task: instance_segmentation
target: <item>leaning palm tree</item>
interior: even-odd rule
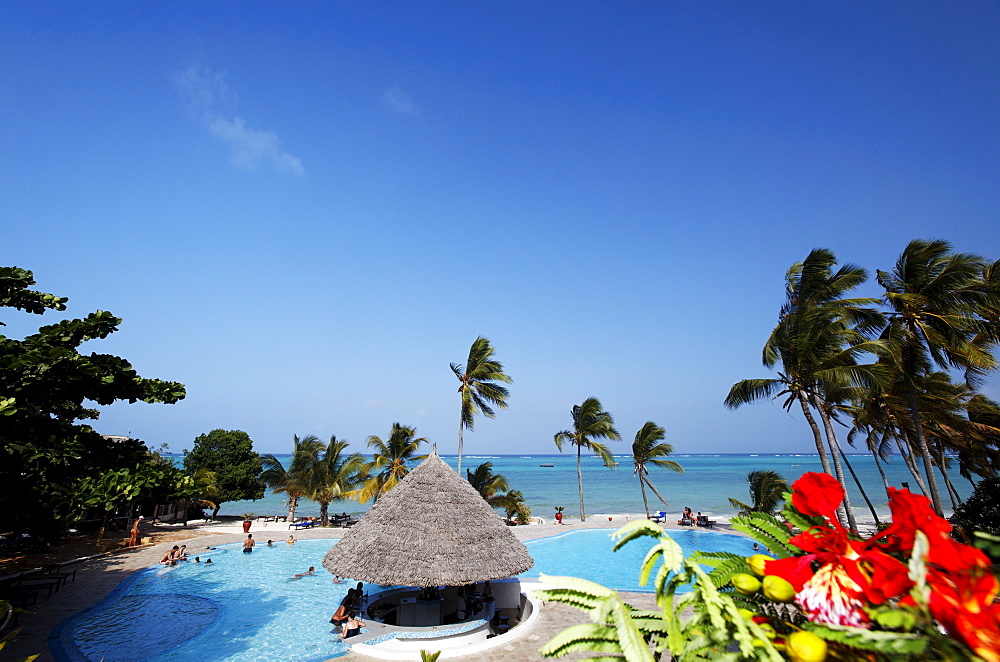
[[[504,507],[507,501],[506,492],[510,489],[507,479],[502,475],[493,473],[491,462],[486,462],[477,466],[475,471],[466,470],[468,481],[491,507]]]
[[[772,470],[755,470],[747,473],[747,480],[749,487],[751,503],[747,504],[733,498],[729,499],[731,506],[739,510],[740,514],[744,515],[754,511],[774,515],[784,499],[784,494],[790,491],[789,485],[781,475]]]
[[[320,453],[323,449],[323,444],[317,437],[310,435],[300,439],[297,435],[293,435],[293,452],[287,468],[272,454],[262,454],[262,468],[261,481],[275,493],[285,493],[287,497],[289,521],[293,521],[299,501],[308,494],[307,474],[317,461]]]
[[[835,476],[845,488],[845,500],[838,512],[850,527],[856,530],[841,463],[840,447],[833,428],[826,400],[830,394],[851,385],[872,383],[871,366],[858,364],[857,358],[864,353],[885,353],[884,343],[869,339],[883,321],[881,315],[871,307],[877,300],[866,298],[844,298],[844,294],[867,279],[866,271],[854,265],[845,265],[834,271],[836,259],[831,250],[817,249],[811,252],[803,262],[793,265],[786,274],[786,300],[781,309],[778,322],[765,345],[762,356],[764,365],[772,369],[780,365],[777,379],[742,380],[733,386],[725,401],[726,407],[733,408],[767,397],[788,396],[784,403],[786,410],[798,403],[812,431],[814,443],[824,471]],[[818,412],[827,436],[826,446],[812,408]]]
[[[647,485],[665,506],[669,505],[660,494],[649,478],[647,465],[652,465],[680,473],[685,472],[679,463],[671,460],[663,459],[673,453],[673,446],[664,442],[665,430],[648,420],[636,434],[632,447],[634,467],[634,473],[639,479],[646,517],[650,516],[645,488]]]
[[[348,442],[339,440],[333,435],[323,454],[308,471],[305,483],[307,497],[319,503],[321,526],[329,525],[329,504],[334,501],[352,498],[357,492],[359,477],[363,472],[367,460],[358,453],[349,454],[345,452]]]
[[[589,397],[580,405],[575,405],[572,409],[573,429],[560,431],[554,435],[554,443],[561,452],[564,443],[569,443],[577,447],[577,467],[581,522],[585,522],[585,514],[583,490],[581,454],[584,447],[601,457],[607,467],[614,467],[614,461],[607,447],[595,440],[604,439],[617,441],[622,438],[614,427],[612,415],[604,410],[599,400],[595,397]]]
[[[913,240],[905,247],[891,272],[878,271],[877,280],[885,291],[883,300],[889,309],[887,326],[882,336],[898,349],[894,357],[905,381],[910,418],[917,449],[922,460],[932,503],[937,515],[944,515],[937,481],[933,469],[933,459],[919,411],[916,379],[931,372],[933,365],[946,369],[958,368],[965,371],[967,381],[973,383],[988,371],[998,368],[996,357],[989,351],[997,333],[986,320],[997,308],[997,288],[984,285],[983,276],[988,267],[982,258],[970,254],[952,253],[949,242],[938,240]]]
[[[410,463],[425,457],[416,455],[421,444],[428,440],[422,437],[416,438],[416,428],[402,425],[397,422],[392,425],[390,436],[385,440],[373,435],[368,437],[367,444],[373,451],[373,459],[362,469],[369,477],[357,495],[358,501],[365,502],[371,499],[376,501],[383,494],[391,489],[410,472]]]
[[[503,372],[503,365],[493,357],[495,351],[489,340],[479,336],[471,345],[466,365],[451,363],[450,367],[460,382],[459,393],[461,397],[461,411],[458,446],[457,472],[461,475],[463,450],[463,429],[473,430],[475,415],[481,412],[490,419],[495,418],[495,413],[491,405],[503,409],[507,408],[508,390],[495,382],[511,383],[512,379]]]

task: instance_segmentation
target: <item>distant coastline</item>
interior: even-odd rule
[[[676,453],[670,457],[685,469],[685,473],[677,474],[664,470],[654,470],[650,476],[670,505],[665,506],[648,493],[650,512],[678,513],[686,506],[716,518],[727,519],[736,514],[728,499],[748,500],[746,474],[753,469],[773,469],[791,482],[808,471],[822,471],[817,453],[757,453]],[[552,521],[555,506],[563,506],[568,521],[578,517],[579,503],[576,476],[576,455],[571,453],[479,453],[463,456],[463,470],[491,461],[494,471],[506,477],[512,489],[521,491],[535,516]],[[634,515],[643,513],[641,494],[632,468],[630,455],[613,454],[619,466],[608,468],[595,455],[585,455],[582,462],[586,514],[595,516]],[[888,516],[887,499],[871,454],[858,452],[847,456],[880,517]],[[219,515],[276,514],[288,511],[283,496],[269,493],[262,500],[224,503]],[[900,458],[894,456],[886,467],[889,483],[898,488],[914,482]],[[849,484],[849,496],[859,521],[870,522],[874,519],[856,486]],[[360,515],[367,511],[369,505],[343,501],[331,503],[330,511]],[[959,478],[956,471],[954,484],[964,499],[972,490],[968,482]],[[302,515],[318,515],[316,503],[303,501],[297,511]],[[442,459],[454,468],[457,464],[457,455],[441,454]],[[291,455],[275,454],[279,460],[287,460]],[[179,461],[182,456],[170,455]]]

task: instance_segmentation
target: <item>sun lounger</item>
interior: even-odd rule
[[[692,519],[688,518],[683,518],[677,521],[678,525],[685,526],[692,526],[694,523]]]
[[[666,511],[659,511],[657,514],[650,517],[651,521],[659,523],[662,523],[666,521]]]
[[[302,522],[294,522],[288,525],[289,530],[296,529],[296,530],[300,529],[313,528],[318,524],[314,521],[304,521]]]

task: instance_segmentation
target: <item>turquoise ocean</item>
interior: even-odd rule
[[[664,507],[648,489],[650,512],[664,510],[672,514],[680,513],[685,506],[713,517],[729,517],[736,513],[727,500],[731,497],[745,502],[750,500],[746,477],[751,470],[775,470],[790,483],[806,472],[822,470],[817,454],[760,454],[676,454],[670,457],[684,468],[683,475],[658,468],[652,468],[650,477],[670,506]],[[555,506],[564,506],[567,518],[580,515],[575,454],[535,455],[466,455],[463,459],[463,471],[491,461],[494,472],[504,475],[512,489],[520,491],[536,516],[552,521]],[[586,515],[635,514],[644,512],[638,479],[634,474],[630,456],[616,455],[617,467],[606,468],[598,457],[585,455],[581,458]],[[871,454],[849,454],[848,458],[880,517],[888,514],[887,499]],[[262,500],[223,503],[219,515],[234,516],[250,513],[269,515],[287,513],[284,496],[267,492]],[[906,481],[915,493],[918,487],[901,460],[893,456],[885,469],[891,486],[902,487]],[[848,476],[852,506],[860,521],[870,521],[872,517],[858,490]],[[331,502],[330,512],[362,514],[369,506],[352,501]],[[956,469],[948,473],[963,499],[971,494],[973,487]],[[319,514],[319,504],[303,500],[296,515],[315,516]],[[457,456],[442,455],[442,459],[454,469],[457,465]],[[941,484],[942,497],[948,510],[950,503]],[[278,455],[283,464],[291,457]]]

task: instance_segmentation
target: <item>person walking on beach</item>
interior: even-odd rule
[[[248,534],[247,540],[243,544],[243,553],[252,553],[255,542],[252,537],[252,534]]]

